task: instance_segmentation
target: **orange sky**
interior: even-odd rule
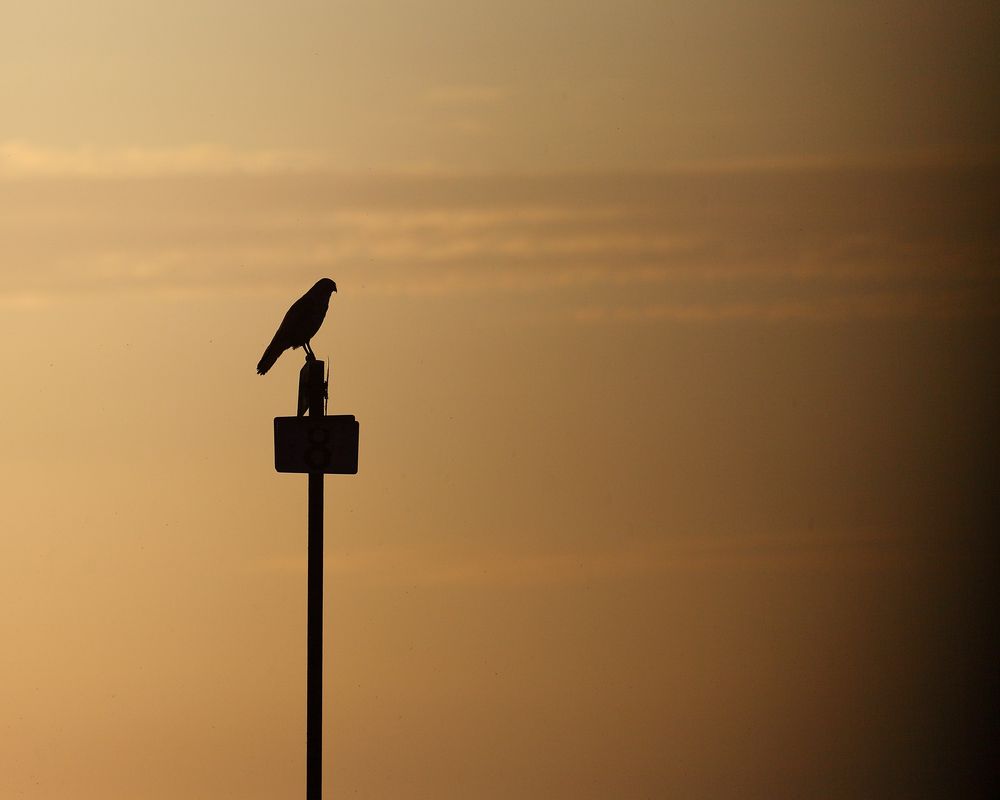
[[[326,793],[371,798],[843,797],[960,794],[984,755],[977,628],[984,608],[998,373],[994,348],[998,312],[996,11],[987,3],[621,3],[424,4],[60,2],[6,9],[0,39],[0,361],[5,367],[0,439],[0,798],[280,798],[304,793],[305,478],[274,473],[271,418],[292,413],[300,353],[285,354],[264,379],[253,368],[289,303],[325,274],[340,287],[314,349],[334,367],[331,410],[361,419],[360,475],[327,478]]]

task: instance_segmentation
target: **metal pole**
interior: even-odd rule
[[[306,800],[322,800],[322,733],[323,659],[323,592],[324,536],[323,531],[324,477],[323,472],[309,472],[308,477],[308,526],[307,649]],[[324,416],[324,403],[326,392],[323,361],[307,361],[308,382],[309,416]]]

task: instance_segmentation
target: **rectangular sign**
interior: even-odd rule
[[[275,448],[275,467],[278,472],[295,473],[358,474],[359,424],[353,415],[330,415],[325,416],[275,417],[274,422]]]

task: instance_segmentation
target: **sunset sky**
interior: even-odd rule
[[[361,420],[360,474],[326,478],[326,797],[500,799],[965,797],[990,753],[982,676],[995,510],[1000,321],[1000,76],[995,2],[448,2],[0,1],[0,481],[0,800],[289,798],[304,796],[306,477],[273,472],[272,417],[294,413],[300,351],[286,353],[264,378],[253,369],[288,305],[323,275],[339,285],[313,349],[332,366],[331,410]]]

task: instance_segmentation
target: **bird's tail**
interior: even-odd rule
[[[278,342],[278,338],[276,335],[264,352],[257,366],[257,374],[264,375],[270,369],[281,354],[285,348]]]

